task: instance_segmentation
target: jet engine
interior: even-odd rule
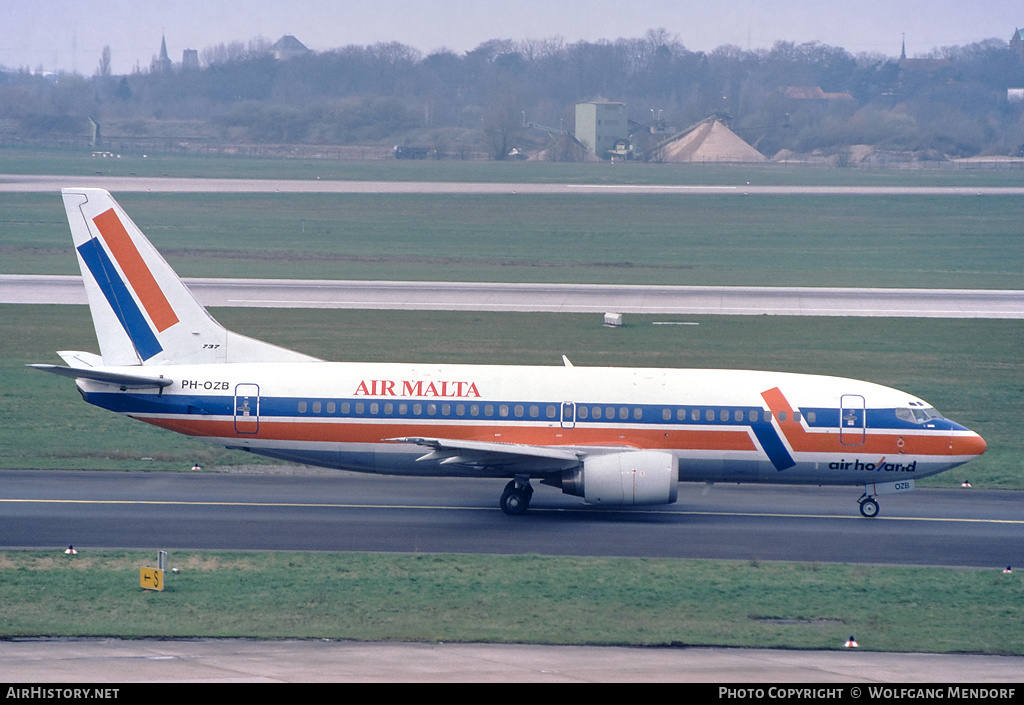
[[[631,451],[626,452],[592,456],[585,459],[581,467],[563,471],[561,479],[561,488],[564,493],[582,497],[589,504],[600,504],[612,506],[625,506],[674,503],[677,499],[678,477],[677,461],[671,453],[652,451]]]

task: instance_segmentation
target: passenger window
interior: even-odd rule
[[[531,405],[530,408],[530,417],[533,418],[537,418],[539,415],[539,407],[536,405]]]
[[[320,413],[321,411],[321,402],[319,401],[314,401],[312,404],[312,409],[313,413]]]
[[[584,420],[588,418],[589,412],[588,407],[584,406],[577,406],[577,419]]]
[[[521,405],[516,405],[514,408],[514,413],[515,417],[520,418],[524,416],[524,407]]]
[[[332,401],[331,401],[327,403],[327,412],[333,415],[336,411],[336,403]]]
[[[307,409],[307,402],[305,401],[302,401],[298,402],[298,412],[301,413],[306,413]]]
[[[665,421],[670,421],[672,417],[671,409],[665,408],[662,413],[662,419]]]

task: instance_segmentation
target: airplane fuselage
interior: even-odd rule
[[[977,456],[978,435],[934,413],[923,401],[903,392],[875,384],[836,377],[758,371],[563,367],[530,367],[302,362],[267,365],[259,363],[179,365],[163,369],[174,382],[162,390],[114,389],[111,385],[79,379],[79,387],[88,402],[177,432],[272,457],[330,467],[389,474],[540,477],[575,463],[557,458],[540,458],[526,469],[508,470],[497,463],[479,467],[452,462],[451,456],[427,457],[422,446],[390,439],[437,437],[506,446],[548,447],[587,453],[643,449],[670,453],[677,461],[679,481],[862,484],[917,479],[952,468]]]

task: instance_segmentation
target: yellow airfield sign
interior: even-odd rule
[[[142,567],[140,570],[140,584],[141,588],[151,590],[160,591],[164,591],[164,571],[157,568]]]

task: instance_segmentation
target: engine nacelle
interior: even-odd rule
[[[670,453],[654,451],[630,451],[585,458],[582,468],[564,471],[561,484],[564,493],[583,497],[588,504],[627,505],[669,504],[677,501],[678,473],[676,458]]]

